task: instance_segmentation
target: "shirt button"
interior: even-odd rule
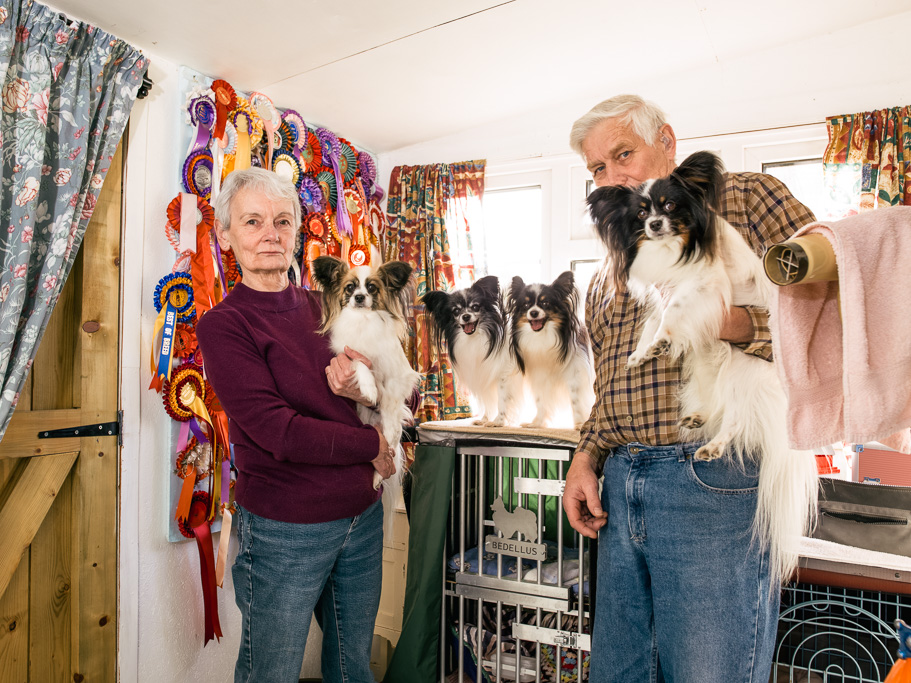
[[[625,417],[628,423],[632,423],[633,421],[633,416],[629,415]]]

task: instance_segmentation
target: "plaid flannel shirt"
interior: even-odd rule
[[[643,310],[624,292],[613,292],[605,282],[605,271],[603,266],[591,281],[586,300],[586,322],[590,335],[596,372],[595,386],[596,402],[589,419],[582,428],[577,452],[587,453],[597,464],[600,472],[609,450],[616,446],[636,442],[652,445],[670,445],[678,442],[678,386],[681,376],[681,364],[668,362],[664,356],[629,371],[625,367],[627,359],[636,347]],[[721,199],[721,215],[739,231],[759,256],[770,246],[787,239],[799,228],[815,219],[812,212],[791,196],[785,185],[772,176],[756,173],[735,173],[726,175],[726,183]],[[753,323],[754,335],[749,343],[736,345],[742,350],[771,361],[771,342],[767,309],[747,308]]]

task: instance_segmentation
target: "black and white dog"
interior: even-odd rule
[[[521,374],[510,352],[504,309],[497,276],[486,276],[475,282],[471,287],[452,292],[428,291],[421,299],[429,314],[437,344],[446,346],[458,383],[471,393],[477,404],[476,408],[479,415],[476,424],[495,427],[517,424],[523,401],[523,383]]]
[[[783,549],[789,537],[800,538],[814,512],[817,481],[814,457],[789,451],[786,427],[787,401],[773,363],[738,350],[718,338],[726,313],[731,306],[768,307],[773,292],[759,258],[736,229],[715,213],[724,178],[720,159],[708,152],[697,152],[686,159],[669,177],[648,181],[637,188],[603,187],[592,192],[587,201],[599,236],[607,248],[608,284],[618,290],[627,289],[632,297],[650,308],[637,347],[628,360],[628,368],[636,368],[663,354],[683,361],[683,384],[680,395],[682,439],[708,441],[695,453],[695,458],[708,461],[724,456],[760,460],[759,499],[754,531],[764,547],[771,547],[773,568],[785,578],[795,566],[797,556]]]
[[[535,402],[537,412],[533,421],[522,426],[535,427],[549,426],[557,408],[568,403],[571,407],[573,424],[578,430],[588,418],[595,399],[593,387],[593,369],[587,331],[578,316],[579,294],[571,271],[565,271],[551,284],[527,284],[518,276],[514,277],[508,295],[508,307],[510,318],[510,343],[516,363],[525,376]]]

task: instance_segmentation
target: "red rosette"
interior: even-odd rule
[[[182,194],[178,194],[169,204],[167,208],[167,214],[166,235],[173,248],[180,253],[179,246],[181,218],[181,202]],[[207,230],[211,228],[214,224],[214,211],[208,201],[204,198],[196,195],[197,211],[196,225],[204,224]],[[196,243],[195,235],[192,242]]]
[[[226,281],[229,283],[229,288],[232,286],[237,284],[241,279],[241,274],[235,257],[232,251],[221,251],[222,263]]]
[[[377,202],[371,202],[368,211],[368,223],[373,234],[377,236],[384,234],[386,227],[386,218],[384,213]]]
[[[315,174],[322,167],[322,150],[319,140],[313,131],[306,129],[306,135],[301,135],[298,141],[298,146],[300,150],[300,163],[305,172]]]
[[[196,351],[198,344],[194,330],[192,326],[182,323],[177,323],[173,341],[174,355],[179,358],[186,358],[192,355]]]
[[[193,399],[198,395],[205,403],[206,399],[207,384],[202,375],[199,367],[192,363],[185,363],[172,372],[170,380],[165,379],[162,389],[162,398],[166,412],[175,420],[181,422],[188,421],[194,417],[194,413],[190,409],[190,405]]]
[[[350,248],[347,260],[348,260],[349,267],[353,268],[361,266],[370,266],[370,253],[368,248],[363,245],[354,245]]]
[[[324,213],[318,212],[311,212],[306,215],[303,222],[303,225],[309,235],[320,240],[324,240],[328,237],[330,229],[328,221]]]
[[[351,217],[357,222],[363,220],[365,216],[365,208],[363,199],[356,189],[349,187],[344,190],[345,207]]]
[[[221,79],[218,79],[212,82],[211,89],[213,91],[216,108],[216,118],[213,136],[219,138],[223,135],[227,118],[228,112],[235,108],[237,102],[237,98],[235,90],[228,82]]]
[[[182,535],[190,539],[195,538],[194,528],[199,526],[207,521],[211,499],[208,493],[204,491],[197,491],[193,494],[188,517],[184,520],[178,520],[178,526]]]

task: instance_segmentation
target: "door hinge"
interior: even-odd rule
[[[118,420],[113,422],[97,423],[73,427],[42,431],[38,433],[38,439],[44,439],[57,438],[117,436],[118,446],[122,446],[122,424],[123,410],[117,412]]]

